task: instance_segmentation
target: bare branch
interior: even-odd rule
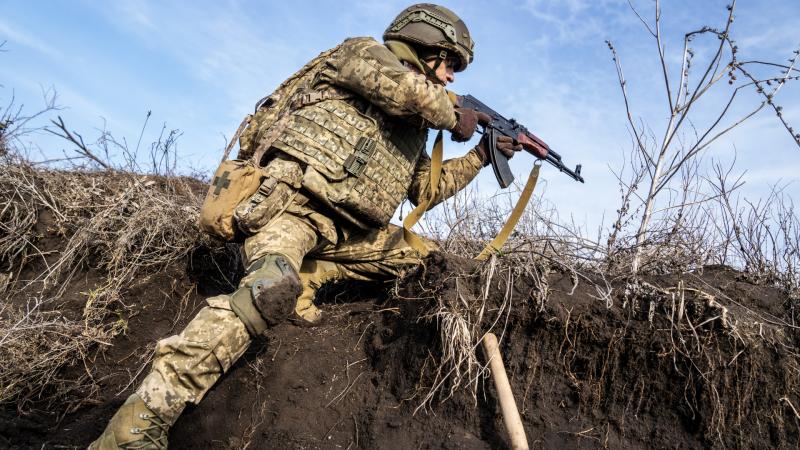
[[[638,18],[650,34],[654,37],[656,36],[656,33],[652,30],[650,26],[647,22],[640,14],[636,9],[631,2],[631,0],[628,0],[628,4],[630,8]]]
[[[134,151],[134,155],[137,155],[141,142],[142,138],[152,112],[151,110],[148,110],[147,114],[138,138],[136,147]]]
[[[51,120],[52,123],[57,126],[60,132],[47,128],[45,129],[49,132],[73,143],[77,147],[76,152],[84,157],[89,159],[95,162],[107,170],[114,171],[113,167],[106,162],[96,156],[85,144],[81,135],[75,132],[74,136],[67,128],[61,116],[58,116],[58,122]]]
[[[637,130],[633,120],[627,93],[626,82],[620,61],[615,48],[612,42],[607,40],[606,43],[609,49],[612,53],[612,58],[615,64],[619,84],[622,92],[626,110],[627,119],[639,150],[648,160],[649,164],[653,164],[652,160],[642,140],[641,136]]]
[[[656,30],[655,37],[659,55],[659,59],[661,64],[662,72],[670,113],[673,114],[673,109],[672,92],[668,74],[667,65],[665,58],[665,51],[661,36],[661,17],[660,0],[656,0],[656,15],[655,26]]]

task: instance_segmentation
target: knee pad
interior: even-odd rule
[[[268,326],[273,326],[287,319],[294,310],[296,300],[302,291],[299,275],[283,255],[268,255],[252,263],[238,290],[233,293],[231,300],[231,307],[253,336],[262,334]]]

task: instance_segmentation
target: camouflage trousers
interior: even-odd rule
[[[268,254],[284,255],[299,273],[303,284],[303,291],[298,301],[297,314],[314,313],[313,298],[318,288],[327,281],[342,279],[369,280],[389,280],[398,276],[405,270],[418,264],[422,255],[404,242],[402,228],[390,225],[386,228],[365,232],[354,232],[334,226],[333,221],[305,206],[294,204],[245,241],[244,250],[247,261],[251,263]],[[228,294],[207,299],[208,305],[197,314],[180,334],[163,339],[157,343],[153,365],[137,392],[147,405],[169,424],[173,424],[188,403],[198,403],[223,373],[227,371],[250,345],[252,339],[243,323],[231,309]],[[436,245],[430,242],[429,246],[432,250]],[[240,287],[248,280],[245,276]]]

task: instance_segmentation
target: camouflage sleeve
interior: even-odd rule
[[[401,117],[410,117],[417,116],[424,119],[429,128],[450,130],[456,125],[456,118],[452,104],[444,88],[427,80],[424,76],[416,73],[404,66],[389,49],[370,38],[356,38],[345,41],[340,50],[327,61],[328,69],[324,73],[332,84],[338,85],[355,92],[364,97],[389,115]]]
[[[437,194],[430,206],[434,206],[455,194],[473,180],[483,166],[483,161],[474,148],[464,156],[447,160],[443,162]],[[424,151],[417,163],[409,191],[409,199],[413,205],[417,205],[428,198],[430,190],[430,179],[431,161],[429,156]]]

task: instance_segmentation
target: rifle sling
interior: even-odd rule
[[[443,134],[441,130],[437,134],[433,148],[431,158],[429,197],[416,206],[408,215],[403,222],[404,239],[409,245],[423,255],[427,255],[430,249],[411,229],[420,219],[429,208],[437,194],[442,167],[443,153]]]
[[[430,182],[428,199],[422,202],[410,212],[403,222],[404,239],[412,247],[423,255],[427,255],[430,249],[411,229],[420,219],[429,208],[437,194],[442,167],[443,149],[442,133],[440,130],[435,141],[431,157]],[[497,253],[505,243],[517,224],[529,202],[538,180],[540,168],[540,164],[535,164],[531,171],[525,186],[513,210],[505,224],[498,234],[474,259],[482,262],[493,253]]]
[[[525,186],[513,210],[502,229],[498,234],[474,259],[480,261],[484,260],[493,253],[497,253],[507,240],[521,217],[528,203],[537,183],[541,164],[535,164],[530,173]]]

